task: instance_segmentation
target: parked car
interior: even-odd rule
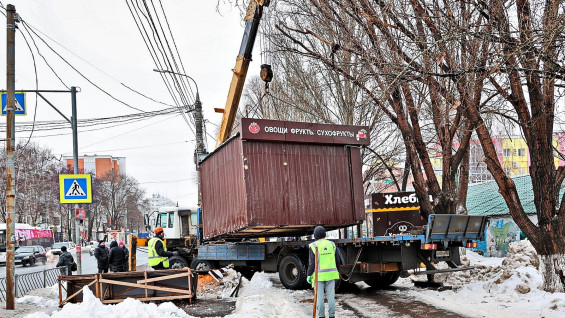
[[[57,242],[59,243],[54,243],[51,248],[50,251],[53,255],[60,255],[61,253],[61,248],[62,246],[66,246],[68,252],[73,252],[73,251],[75,248],[75,244],[71,242]]]
[[[14,253],[14,264],[22,264],[22,266],[31,265],[29,266],[34,266],[37,262],[41,262],[45,265],[47,261],[46,252],[43,247],[38,245],[39,246],[23,246],[16,249]]]

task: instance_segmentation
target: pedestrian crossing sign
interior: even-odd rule
[[[25,104],[26,99],[25,92],[16,92],[15,95],[14,111],[14,115],[19,116],[25,116],[27,113],[26,102]],[[1,115],[3,116],[7,115],[7,93],[1,93],[1,108],[2,110]]]
[[[91,176],[90,174],[59,174],[60,198],[60,203],[92,203],[92,199]]]

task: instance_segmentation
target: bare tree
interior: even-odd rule
[[[140,204],[143,196],[143,192],[139,187],[137,180],[132,177],[124,175],[119,175],[111,171],[110,171],[100,178],[101,182],[100,191],[99,189],[102,210],[106,216],[112,229],[118,229],[127,225],[124,221],[128,214],[128,208],[139,210],[137,205]]]
[[[344,80],[357,87],[379,113],[385,115],[401,135],[414,181],[413,185],[420,200],[423,214],[438,213],[457,213],[458,209],[458,192],[466,192],[466,184],[458,186],[459,169],[466,155],[474,123],[465,119],[463,111],[470,104],[480,104],[484,79],[484,75],[479,72],[460,72],[465,69],[483,69],[487,59],[476,59],[488,53],[488,41],[465,35],[469,30],[482,31],[489,27],[483,25],[484,18],[471,12],[469,2],[411,1],[379,2],[340,0],[325,1],[319,0],[302,1],[296,0],[277,1],[277,13],[273,14],[278,32],[272,40],[279,48],[303,57],[319,61],[340,74]],[[436,171],[433,163],[436,159],[441,161],[441,171]],[[429,194],[433,199],[433,203],[428,201]]]
[[[366,94],[364,90],[347,79],[344,75],[317,59],[305,59],[284,47],[273,43],[277,38],[276,20],[265,20],[261,37],[262,43],[267,43],[262,54],[269,62],[273,63],[274,78],[268,87],[258,78],[251,78],[247,84],[242,105],[238,116],[283,120],[354,125],[366,125],[370,127],[371,135],[371,151],[363,149],[362,158],[365,168],[364,179],[367,191],[371,181],[389,179],[391,168],[403,161],[403,143],[397,130],[386,120],[379,108],[374,107],[371,97]],[[357,61],[358,57],[352,54],[342,54],[333,56],[340,64],[349,65],[347,69],[349,77],[361,72],[363,65]]]
[[[58,173],[63,164],[53,155],[51,150],[47,148],[43,148],[35,143],[27,143],[27,146],[22,142],[17,145],[15,153],[16,191],[16,195],[15,218],[17,222],[26,223],[35,226],[42,224],[53,224],[54,220],[54,215],[57,210],[59,205],[57,179]],[[5,194],[6,184],[4,182],[0,184],[0,190],[3,194],[0,200],[1,208],[0,220],[5,222],[6,218],[5,213]],[[5,181],[5,150],[1,151],[0,174]]]
[[[492,28],[492,32],[475,35],[489,41],[495,46],[489,58],[488,79],[491,86],[505,99],[505,103],[497,110],[496,115],[511,121],[519,128],[529,150],[531,163],[529,168],[537,216],[537,225],[527,217],[514,183],[507,175],[499,161],[493,141],[492,133],[484,123],[489,118],[476,107],[467,107],[467,116],[474,124],[483,149],[486,165],[499,186],[499,191],[505,199],[511,215],[517,224],[530,240],[540,256],[540,267],[544,280],[544,290],[553,292],[564,289],[554,270],[554,261],[561,265],[565,264],[565,198],[558,198],[565,175],[565,166],[555,167],[555,151],[553,143],[554,127],[556,120],[556,105],[563,92],[563,81],[565,77],[565,67],[563,63],[565,53],[563,44],[565,24],[563,17],[563,1],[533,1],[521,0],[511,3],[500,1],[475,1],[477,11]]]

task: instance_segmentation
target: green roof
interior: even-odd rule
[[[509,210],[502,196],[499,192],[499,188],[495,180],[482,183],[478,183],[469,185],[467,200],[467,209],[469,215],[484,215],[488,216],[497,215],[510,215]],[[536,214],[531,179],[529,175],[520,175],[522,176],[511,177],[516,186],[519,198],[524,210],[528,214]],[[560,198],[563,196],[564,190],[563,188],[560,192]]]

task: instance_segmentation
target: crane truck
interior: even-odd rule
[[[160,208],[156,221],[150,228],[163,227],[167,249],[176,251],[180,254],[169,259],[169,266],[182,268],[186,266],[199,270],[219,268],[231,264],[244,274],[260,271],[278,273],[282,284],[289,289],[305,288],[310,236],[315,226],[322,225],[328,230],[337,230],[342,234],[333,240],[340,249],[343,260],[340,270],[343,279],[350,282],[363,281],[372,286],[382,287],[392,284],[401,276],[410,273],[427,275],[430,281],[436,273],[470,269],[461,265],[459,252],[461,247],[476,247],[476,240],[483,240],[488,218],[481,216],[451,215],[432,214],[422,219],[419,203],[415,193],[375,194],[367,199],[363,194],[361,147],[370,143],[368,127],[268,120],[243,117],[240,124],[240,131],[207,156],[200,164],[202,187],[202,208],[192,209],[176,207]],[[434,264],[444,261],[450,266],[439,270]],[[356,234],[346,234],[351,226],[357,229]]]
[[[230,138],[255,39],[264,8],[269,5],[269,0],[251,0],[247,11],[245,32],[235,66],[225,109],[217,140],[219,146],[211,153],[196,159],[202,185],[202,206],[196,209],[177,207],[161,207],[154,225],[146,218],[147,228],[163,227],[167,249],[180,252],[178,256],[171,257],[168,262],[172,268],[190,267],[197,270],[208,270],[232,264],[246,276],[256,271],[278,272],[282,284],[289,289],[298,289],[306,287],[309,236],[315,225],[323,224],[327,230],[337,229],[344,234],[333,240],[340,249],[343,260],[340,270],[342,279],[351,282],[363,281],[371,286],[382,287],[392,284],[401,276],[411,272],[427,276],[432,281],[434,274],[469,269],[461,266],[459,251],[461,247],[476,247],[476,241],[483,239],[487,218],[482,216],[448,215],[430,215],[425,219],[418,217],[387,225],[384,233],[379,232],[384,220],[401,219],[408,214],[393,215],[407,210],[402,205],[382,213],[368,205],[363,209],[360,148],[369,144],[368,127],[285,122],[253,119],[242,119],[239,133]],[[267,83],[273,78],[270,66],[262,65],[261,77]],[[361,222],[368,222],[373,230],[369,235],[361,233]],[[408,198],[390,199],[390,203],[407,201],[414,204],[415,195],[409,194]],[[345,229],[353,225],[358,227],[357,235],[346,235]],[[446,269],[437,269],[435,264],[443,260],[450,266]],[[419,206],[413,204],[408,211],[419,211]]]
[[[356,237],[332,239],[340,249],[344,264],[340,268],[342,279],[351,282],[363,281],[372,287],[383,287],[393,284],[398,278],[409,274],[428,275],[428,279],[433,279],[433,274],[471,269],[460,265],[460,247],[475,248],[478,240],[483,240],[487,218],[483,216],[449,215],[440,215],[434,214],[428,216],[427,222],[417,230],[417,226],[405,221],[404,226],[397,226],[395,234],[389,231],[387,235],[368,237]],[[156,223],[150,227],[163,226],[167,249],[179,251],[179,255],[171,257],[169,261],[171,268],[182,268],[188,266],[197,270],[207,270],[223,267],[232,264],[245,275],[258,271],[278,273],[281,282],[287,289],[299,289],[307,287],[306,274],[308,263],[308,244],[313,241],[307,237],[297,238],[278,238],[272,241],[263,241],[257,238],[232,240],[218,239],[203,240],[202,236],[200,220],[204,216],[200,210],[177,207],[161,207]],[[436,263],[445,262],[450,266],[446,269],[436,269]],[[400,233],[398,229],[406,231]]]

